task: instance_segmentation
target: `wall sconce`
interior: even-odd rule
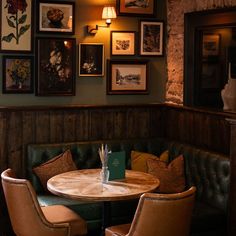
[[[111,6],[107,6],[103,7],[102,15],[102,19],[106,19],[106,25],[102,26],[98,25],[88,25],[87,28],[87,32],[90,34],[96,34],[99,27],[107,28],[109,27],[111,23],[111,19],[115,19],[117,17],[115,7]]]

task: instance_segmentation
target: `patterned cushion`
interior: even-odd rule
[[[77,169],[75,163],[74,163],[72,158],[71,151],[68,149],[63,153],[38,166],[32,169],[39,178],[44,189],[45,190],[47,191],[47,181],[52,177],[58,174],[63,173],[69,171],[75,170]]]
[[[148,159],[147,161],[148,173],[149,173],[157,177],[160,181],[160,185],[158,189],[158,192],[163,193],[174,193],[181,192],[185,190],[185,184],[184,163],[184,159],[182,155],[181,155],[176,158],[170,163],[168,164],[158,159],[154,160],[155,159]]]
[[[135,151],[131,151],[131,169],[137,171],[146,172],[147,174],[148,170],[147,165],[147,160],[150,159],[157,160],[155,159],[160,159],[161,161],[168,162],[169,157],[168,155],[168,151],[163,152],[160,156],[160,158],[152,154],[143,152]]]

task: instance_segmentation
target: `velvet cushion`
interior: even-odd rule
[[[161,157],[158,157],[152,154],[143,152],[136,151],[132,150],[134,151],[131,151],[131,169],[137,171],[146,172],[147,174],[148,170],[147,165],[147,160],[150,159],[156,160],[157,158],[165,162],[168,162],[169,158],[168,151],[164,151],[160,156]]]
[[[38,176],[43,187],[46,192],[47,190],[47,181],[52,177],[58,174],[66,172],[75,170],[77,169],[72,157],[71,151],[68,149],[63,153],[38,166],[34,168],[33,169],[34,173]]]
[[[176,193],[181,192],[185,190],[185,182],[184,163],[184,159],[182,155],[181,155],[177,157],[169,164],[158,159],[154,160],[155,159],[148,159],[147,161],[148,173],[149,173],[157,177],[160,181],[160,185],[157,191],[157,192],[164,193]]]

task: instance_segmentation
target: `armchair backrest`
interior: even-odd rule
[[[36,194],[32,186],[28,180],[24,179],[20,179],[16,178],[15,173],[10,169],[6,169],[8,170],[3,171],[1,175],[2,180],[2,184],[7,206],[13,229],[16,235],[27,236],[62,236],[69,235],[69,226],[66,224],[62,224],[58,226],[53,225],[52,223],[47,221],[45,217],[37,200]],[[54,230],[51,229],[54,228]]]
[[[146,193],[141,196],[135,215],[130,228],[129,232],[126,236],[171,236],[176,235],[187,236],[189,235],[192,213],[194,205],[196,188],[192,186],[190,189],[184,192],[175,194],[166,194]]]

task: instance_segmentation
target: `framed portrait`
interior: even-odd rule
[[[33,91],[34,65],[33,57],[31,56],[5,56],[4,54],[3,59],[3,81],[2,92],[5,93],[33,93]]]
[[[111,31],[111,54],[112,56],[125,55],[135,55],[135,51],[136,33],[135,31]]]
[[[219,56],[220,50],[220,34],[203,34],[202,55],[204,59],[211,58],[211,57],[215,58]]]
[[[107,60],[107,94],[148,94],[148,61],[146,60]]]
[[[38,31],[42,33],[57,33],[70,34],[74,34],[75,26],[75,18],[74,14],[75,8],[75,4],[74,2],[66,1],[54,1],[40,0],[38,3]]]
[[[75,39],[71,38],[37,38],[37,70],[36,95],[41,96],[71,96],[75,95],[75,65],[76,57],[75,53],[76,43]]]
[[[142,21],[141,19],[140,24],[140,55],[147,56],[163,56],[163,41],[164,37],[163,30],[163,22],[157,21]]]
[[[104,44],[102,43],[80,43],[79,46],[79,76],[103,76],[104,74]]]
[[[155,17],[156,13],[156,0],[117,0],[117,11],[118,15],[123,16],[135,16],[150,17]]]
[[[1,36],[0,45],[0,52],[15,53],[13,52],[22,53],[30,53],[33,48],[33,28],[32,30],[33,22],[33,0],[22,0],[18,2],[16,1],[2,0],[0,4],[1,11],[0,24],[0,38]]]

